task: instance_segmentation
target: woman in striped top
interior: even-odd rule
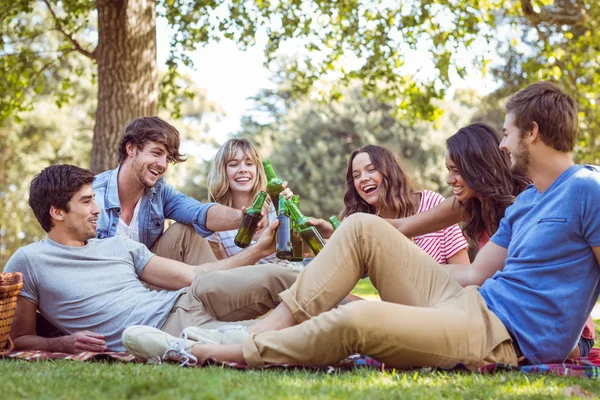
[[[374,214],[387,219],[402,218],[425,211],[441,203],[445,199],[439,194],[430,190],[414,191],[407,177],[393,153],[384,147],[375,145],[367,145],[352,152],[349,161],[346,176],[347,187],[344,197],[344,203],[345,207],[342,213],[342,218],[358,212]],[[457,224],[436,231],[414,237],[415,244],[425,251],[440,264],[457,263],[455,264],[470,263],[466,250],[468,245]],[[313,219],[313,223],[327,239],[332,233],[331,225],[323,220]]]
[[[475,123],[462,128],[458,132],[447,139],[447,149],[445,157],[447,172],[447,182],[453,189],[453,196],[426,213],[416,216],[390,221],[395,227],[408,236],[421,234],[453,224],[461,221],[465,223],[463,230],[467,238],[481,247],[485,244],[498,228],[506,210],[530,182],[526,177],[512,173],[508,154],[499,150],[500,137],[494,129],[484,123]]]
[[[511,171],[509,155],[499,149],[501,138],[495,130],[486,124],[474,123],[461,129],[447,140],[446,165],[448,172],[447,183],[453,187],[453,196],[425,213],[390,221],[396,228],[408,236],[419,235],[451,225],[461,221],[465,223],[463,231],[467,237],[480,248],[487,243],[498,228],[506,210],[531,181]],[[572,358],[587,355],[594,343],[594,324],[589,317],[579,344],[568,357]]]

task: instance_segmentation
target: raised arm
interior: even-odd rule
[[[66,336],[55,338],[45,338],[36,335],[36,315],[37,305],[26,298],[22,296],[18,296],[15,317],[12,326],[10,335],[15,345],[15,350],[41,350],[55,352],[74,353],[78,353],[86,351],[95,352],[102,352],[107,350],[103,335],[98,334],[88,331],[82,331]]]
[[[412,237],[438,231],[448,227],[461,221],[462,215],[458,201],[457,202],[454,196],[445,200],[436,206],[428,210],[418,214],[413,215],[409,217],[396,219],[385,219],[407,237]]]
[[[206,226],[209,230],[217,232],[238,229],[240,227],[245,209],[239,210],[229,207],[217,204],[209,207],[206,219]],[[268,207],[265,207],[261,213],[262,217],[257,230],[259,233],[269,225],[269,220],[268,216],[269,212]],[[292,197],[293,193],[287,186],[288,183],[284,181],[283,184],[284,190],[279,194],[284,196],[288,199]]]
[[[476,285],[482,285],[485,280],[493,276],[498,271],[503,269],[507,256],[507,249],[500,246],[490,241],[479,251],[472,264],[448,264],[443,267],[450,272],[448,273],[463,286]]]

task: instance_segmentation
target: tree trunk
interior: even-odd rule
[[[116,167],[118,158],[117,147],[122,132],[126,124],[133,119],[143,116],[152,116],[157,114],[158,89],[155,0],[97,0],[98,20],[98,45],[94,53],[98,69],[98,101],[94,131],[91,164],[91,171],[97,173]]]

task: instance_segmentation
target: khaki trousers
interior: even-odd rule
[[[316,365],[328,365],[355,353],[368,355],[392,367],[400,368],[430,366],[450,368],[460,362],[471,368],[491,363],[505,363],[517,366],[517,358],[508,333],[501,321],[491,312],[475,286],[463,288],[434,260],[380,217],[358,213],[348,218],[336,231],[320,254],[300,274],[295,284],[279,295],[300,324],[281,330],[252,335],[243,344],[243,355],[249,366],[262,366],[266,363],[286,363],[297,362]],[[350,291],[367,271],[383,302],[358,301],[333,309]]]
[[[292,270],[286,267],[274,264],[263,264],[227,270],[204,272],[197,273],[190,287],[180,297],[173,308],[167,320],[161,329],[166,332],[178,337],[185,327],[193,326],[211,328],[221,325],[225,322],[241,321],[246,325],[253,323],[255,319],[277,306],[281,302],[278,294],[292,285],[298,276],[298,271]]]
[[[194,228],[189,225],[178,223],[173,223],[157,240],[152,247],[151,251],[155,254],[159,256],[183,262],[192,265],[200,265],[206,263],[218,261],[217,260],[209,245],[207,240],[198,235]]]

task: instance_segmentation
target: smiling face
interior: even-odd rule
[[[382,173],[376,169],[371,160],[369,154],[365,152],[361,152],[355,156],[352,162],[352,174],[354,185],[354,187],[361,198],[369,204],[374,206],[378,203],[382,184],[384,178]]]
[[[512,172],[527,176],[530,164],[530,153],[521,131],[516,125],[514,114],[510,113],[506,115],[503,130],[503,138],[500,144],[500,149],[507,151],[510,157],[510,167]]]
[[[72,197],[68,204],[69,211],[64,211],[64,225],[71,239],[81,242],[85,242],[89,239],[96,237],[96,232],[98,216],[100,209],[94,201],[94,195],[91,185],[85,185],[78,191]]]
[[[168,153],[164,144],[156,142],[148,142],[141,150],[132,145],[128,144],[128,151],[131,151],[134,155],[131,159],[132,170],[139,182],[146,188],[151,188],[155,186],[157,182],[164,174],[168,168]]]
[[[230,190],[232,194],[239,193],[247,193],[252,192],[257,180],[257,166],[255,162],[247,153],[243,153],[241,149],[238,149],[235,153],[232,159],[228,160],[226,164],[226,172],[229,184]]]
[[[458,201],[463,202],[471,198],[475,197],[479,197],[478,193],[474,190],[470,188],[464,180],[459,171],[456,165],[451,158],[448,149],[445,154],[445,158],[446,166],[448,173],[447,178],[447,182],[453,189],[453,193]]]

